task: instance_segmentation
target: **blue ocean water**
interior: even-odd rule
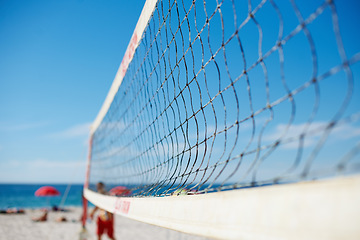
[[[50,207],[55,205],[59,206],[61,202],[65,192],[68,185],[66,184],[6,184],[0,184],[0,209],[11,208],[15,207],[18,208],[33,208]],[[70,185],[70,189],[66,198],[63,206],[81,206],[82,202],[82,198],[83,184],[74,184]],[[47,197],[36,197],[34,194],[36,190],[45,185],[54,187],[60,192],[61,196]]]

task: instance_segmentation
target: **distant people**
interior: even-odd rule
[[[58,218],[57,217],[56,222],[67,222],[67,218],[64,216],[62,216]]]
[[[69,210],[62,208],[58,207],[57,205],[53,205],[52,207],[52,211],[57,212],[61,211],[62,212],[66,212]]]
[[[52,210],[53,211],[55,212],[60,210],[57,205],[53,205]]]
[[[101,236],[105,233],[107,234],[110,239],[115,240],[114,235],[114,221],[113,214],[97,207],[95,207],[91,213],[89,218],[93,219],[94,215],[97,210],[99,210],[99,212],[97,220],[97,230],[98,240],[101,240]],[[100,182],[97,185],[97,191],[102,194],[107,194],[104,183]]]
[[[10,208],[6,209],[0,209],[0,214],[24,214],[25,212],[25,210],[23,209],[13,208]]]
[[[47,218],[48,212],[46,209],[43,214],[40,216],[36,218],[32,218],[33,221],[38,222],[42,222],[47,221]]]

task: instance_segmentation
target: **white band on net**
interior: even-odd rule
[[[195,195],[160,197],[134,198],[118,197],[102,195],[87,189],[84,192],[86,198],[97,206],[110,212],[143,222],[187,233],[220,239],[321,239],[348,239],[358,239],[360,235],[360,210],[358,206],[360,201],[360,176],[273,186],[263,188],[252,188]]]

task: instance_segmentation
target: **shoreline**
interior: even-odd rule
[[[36,222],[32,221],[32,218],[41,216],[44,208],[23,208],[25,212],[23,213],[4,213],[0,214],[0,236],[5,239],[31,240],[40,239],[56,240],[65,239],[79,239],[80,233],[82,230],[82,225],[80,220],[82,213],[82,208],[78,206],[64,206],[63,208],[70,210],[68,211],[49,211],[47,221],[41,222]],[[149,240],[156,239],[163,240],[172,239],[195,240],[205,240],[206,238],[186,234],[148,224],[132,220],[121,216],[115,215],[115,239],[140,239]],[[92,220],[88,219],[86,225],[88,240],[97,239],[96,232],[96,220]],[[56,222],[61,217],[65,217],[67,221],[63,222]],[[109,239],[104,234],[102,239]]]

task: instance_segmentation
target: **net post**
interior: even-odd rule
[[[83,210],[82,221],[82,227],[85,228],[87,217],[87,212],[88,202],[84,194],[85,189],[88,189],[89,185],[90,167],[91,163],[91,159],[92,143],[93,135],[91,134],[89,141],[88,159],[87,160],[86,174],[85,179],[83,192],[82,197]]]

